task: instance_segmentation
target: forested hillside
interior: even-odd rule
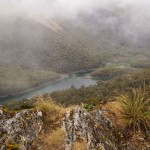
[[[0,32],[0,68],[6,68],[7,72],[13,65],[13,69],[18,75],[18,80],[23,80],[26,74],[31,74],[28,76],[32,76],[32,71],[38,73],[41,69],[45,71],[50,71],[56,73],[71,73],[77,71],[105,66],[104,65],[109,62],[118,63],[129,63],[127,64],[143,61],[149,61],[150,57],[149,35],[144,32],[135,36],[135,32],[131,33],[125,31],[127,23],[131,23],[127,16],[131,11],[119,10],[115,7],[110,10],[99,8],[92,10],[92,12],[86,13],[81,11],[75,18],[48,17],[42,16],[36,16],[36,18],[29,17],[23,14],[19,15],[5,16],[1,17]],[[0,86],[3,91],[10,89],[12,82],[15,88],[17,88],[16,80],[13,80],[14,75],[9,74],[9,79],[1,75],[0,82]],[[19,76],[18,68],[26,72],[23,77]],[[37,78],[33,77],[33,80],[38,80]],[[30,86],[29,87],[33,86],[32,81]],[[0,71],[5,72],[5,69]],[[18,89],[22,87],[19,86]]]

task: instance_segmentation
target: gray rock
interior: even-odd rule
[[[0,150],[6,150],[6,146],[4,145],[2,145]]]
[[[0,115],[3,115],[3,110],[0,109]]]
[[[30,146],[33,140],[37,137],[40,132],[42,128],[43,123],[42,120],[42,112],[38,110],[31,109],[29,110],[23,110],[19,112],[18,112],[13,116],[10,119],[9,117],[10,115],[6,113],[4,114],[0,120],[0,137],[1,145],[0,143],[1,149],[1,150],[3,149],[4,150],[5,149],[7,144],[12,143],[17,144],[19,149],[22,150],[30,150]]]
[[[72,111],[67,113],[63,123],[63,128],[65,129],[66,135],[66,146],[65,150],[71,150],[73,142],[78,141],[76,140],[80,138],[83,139],[87,144],[87,150],[95,150],[99,148],[103,150],[116,150],[118,149],[115,142],[114,143],[112,135],[113,136],[111,132],[112,126],[113,126],[109,119],[108,119],[103,115],[102,111],[97,111],[92,115],[85,110],[79,107],[77,107]]]

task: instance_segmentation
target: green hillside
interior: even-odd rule
[[[74,72],[94,68],[98,68],[108,63],[122,64],[129,65],[135,62],[140,61],[150,61],[150,52],[149,50],[150,46],[146,39],[143,43],[141,37],[136,42],[130,35],[126,36],[122,32],[122,24],[123,20],[118,16],[122,14],[120,14],[111,12],[109,17],[107,10],[95,10],[94,14],[83,13],[79,14],[78,19],[55,18],[51,19],[42,18],[38,17],[36,21],[31,18],[23,17],[13,17],[6,20],[0,24],[0,71],[4,74],[8,74],[4,71],[11,72],[11,65],[13,69],[19,82],[23,78],[27,79],[27,83],[30,83],[30,86],[35,85],[31,83],[38,79],[38,77],[33,76],[33,81],[28,80],[28,75],[25,73],[21,74],[24,69],[32,76],[32,70],[39,70],[43,70],[46,72],[50,70],[55,73],[59,74],[64,73],[68,74]],[[0,81],[1,88],[0,91],[2,93],[8,93],[12,88],[12,92],[18,86],[16,80],[12,80],[13,78],[13,73],[10,73],[9,79],[2,75]],[[107,17],[115,18],[119,20],[120,18],[120,22],[115,22],[107,23]],[[11,80],[13,87],[8,85],[10,84],[5,84],[8,86],[3,86],[7,81],[7,80]],[[43,81],[46,76],[41,75]],[[24,89],[24,85],[22,83],[21,89]],[[98,19],[103,16],[103,20]],[[20,70],[17,68],[14,66],[19,66]],[[51,78],[48,78],[50,82]]]

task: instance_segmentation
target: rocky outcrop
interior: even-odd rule
[[[63,123],[63,128],[65,129],[66,135],[66,150],[71,150],[73,142],[74,142],[81,139],[85,141],[87,144],[87,150],[115,150],[120,149],[118,144],[115,140],[115,136],[113,135],[114,129],[114,128],[110,120],[105,116],[104,116],[102,111],[101,110],[97,110],[91,113],[89,113],[85,110],[80,108],[81,107],[76,107],[74,110],[67,113]]]
[[[130,140],[125,141],[122,137],[122,135],[107,116],[106,113],[110,113],[103,110],[95,110],[89,113],[84,109],[77,106],[74,110],[67,112],[65,118],[63,122],[63,127],[66,133],[66,137],[65,150],[72,150],[72,146],[74,142],[79,141],[84,141],[86,144],[87,150],[137,150],[137,146],[133,144]],[[31,150],[35,148],[36,150],[39,145],[39,149],[43,148],[45,143],[41,140],[47,133],[51,133],[55,126],[59,124],[60,125],[61,120],[56,120],[56,121],[51,128],[43,128],[43,116],[42,112],[37,109],[21,110],[17,112],[11,112],[7,110],[4,106],[0,106],[0,150]],[[140,150],[149,150],[150,146],[143,144],[142,147],[138,148]],[[45,134],[39,134],[42,129],[47,132],[41,132]],[[145,144],[144,139],[140,139],[144,142]],[[34,146],[36,144],[36,149]],[[48,123],[45,125],[49,125]]]
[[[37,137],[40,132],[42,128],[43,123],[42,120],[42,112],[36,109],[24,110],[22,110],[18,112],[9,112],[5,107],[1,106],[0,107],[0,150],[10,149],[23,150],[29,150],[31,149],[31,145],[30,145],[35,137]]]

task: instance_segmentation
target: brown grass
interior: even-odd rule
[[[65,132],[60,128],[58,128],[51,133],[43,140],[45,145],[44,149],[42,150],[64,150],[65,148]]]
[[[73,144],[72,150],[87,150],[87,147],[85,142],[83,141],[79,141],[74,143]]]
[[[38,150],[36,149],[47,150],[64,150],[65,148],[65,133],[63,129],[59,127],[57,128],[56,129],[49,132],[49,131],[38,136],[39,137],[35,140],[34,141],[32,145],[32,150]]]
[[[39,142],[41,147],[43,150],[64,150],[65,148],[65,132],[60,128],[61,124],[66,112],[75,108],[77,106],[71,106],[67,108],[64,108],[64,107],[60,105],[55,103],[50,97],[45,98],[41,96],[39,96],[35,106],[37,107],[42,111],[44,119],[44,125],[47,125],[44,127],[44,131],[33,144],[33,149],[36,149],[38,146]],[[84,142],[80,141],[73,144],[73,150],[86,150],[86,145]],[[49,128],[46,127],[49,126]]]
[[[66,111],[67,110],[63,107],[55,103],[50,97],[45,100],[41,95],[38,99],[37,104],[36,102],[36,107],[37,107],[41,110],[43,114],[44,122],[47,124],[51,122],[53,122],[60,118],[61,118],[65,115]]]
[[[110,118],[114,125],[121,126],[119,127],[123,128],[125,123],[124,122],[122,118],[121,117],[121,106],[119,102],[115,101],[114,102],[110,102],[106,103],[107,104],[103,106],[102,109],[104,110],[108,110],[108,113],[106,115]]]
[[[73,106],[66,108],[56,103],[49,97],[44,98],[46,97],[39,96],[38,98],[37,96],[37,101],[35,105],[35,107],[37,107],[42,111],[43,115],[44,127],[42,133],[38,137],[33,143],[33,148],[31,149],[35,150],[40,147],[43,150],[64,150],[65,148],[65,132],[60,128],[62,123],[62,121],[67,111],[70,110],[74,109],[75,106]]]

